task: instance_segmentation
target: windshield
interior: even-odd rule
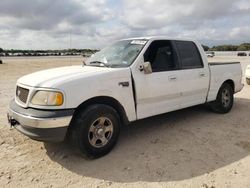
[[[122,40],[124,41],[119,41],[109,46],[94,54],[91,58],[87,60],[86,65],[96,66],[115,67],[127,67],[131,65],[142,49],[147,42],[146,40]]]

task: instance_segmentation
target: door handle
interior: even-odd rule
[[[176,76],[170,76],[169,79],[170,81],[174,81],[178,79],[177,78]]]
[[[201,77],[205,77],[207,75],[204,73],[200,73],[199,76]]]

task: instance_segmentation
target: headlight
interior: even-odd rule
[[[59,106],[63,104],[63,94],[61,92],[49,91],[37,91],[33,97],[31,101],[31,103],[35,105],[48,106]]]

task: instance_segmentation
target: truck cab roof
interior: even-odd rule
[[[187,41],[191,41],[196,42],[195,40],[186,38],[173,38],[165,36],[144,36],[146,37],[141,37],[125,38],[121,40],[176,40]]]

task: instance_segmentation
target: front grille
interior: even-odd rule
[[[24,103],[28,102],[27,101],[28,96],[29,92],[29,90],[21,87],[17,86],[16,91],[16,96],[18,100]]]

